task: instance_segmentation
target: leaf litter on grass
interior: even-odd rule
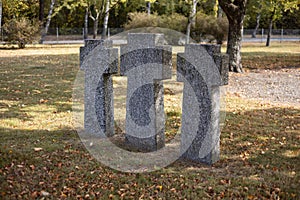
[[[300,185],[299,164],[299,148],[300,144],[299,121],[300,112],[299,107],[277,105],[251,100],[244,99],[235,95],[227,95],[226,100],[226,122],[221,135],[221,157],[220,161],[211,166],[192,163],[181,160],[177,161],[168,167],[154,172],[141,174],[123,173],[107,168],[93,158],[82,145],[73,127],[71,110],[72,82],[78,69],[77,54],[23,56],[21,52],[16,60],[2,54],[0,70],[1,74],[0,85],[2,99],[0,100],[1,122],[0,132],[1,136],[0,161],[0,195],[2,199],[40,199],[44,198],[57,199],[109,199],[233,199],[296,199],[300,197],[298,189]],[[170,138],[180,125],[180,108],[169,106],[169,117],[166,125],[170,128]],[[171,102],[174,95],[167,91],[166,100]],[[42,148],[38,152],[33,148]],[[60,52],[65,51],[62,46]]]

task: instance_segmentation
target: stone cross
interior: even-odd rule
[[[113,103],[113,91],[112,74],[118,73],[118,49],[112,48],[112,41],[108,40],[85,40],[85,46],[80,48],[80,67],[85,73],[85,92],[84,99],[85,103],[84,120],[84,127],[86,132],[93,135],[103,137],[108,137],[114,135],[114,126]]]
[[[212,45],[189,44],[185,46],[185,52],[177,54],[177,80],[185,83],[184,84],[183,95],[182,116],[181,137],[181,150],[183,154],[182,157],[186,159],[207,164],[211,164],[219,160],[219,148],[220,131],[219,120],[220,106],[219,108],[220,98],[220,86],[226,84],[228,80],[227,75],[228,77],[228,56],[222,55],[220,52],[220,46]]]
[[[120,74],[128,77],[126,111],[126,134],[125,138],[128,145],[139,151],[154,151],[163,147],[165,142],[164,131],[165,122],[163,92],[164,92],[162,80],[166,79],[170,79],[172,75],[171,71],[172,63],[172,46],[164,46],[164,36],[161,34],[135,33],[128,33],[128,45],[121,46],[120,67]]]

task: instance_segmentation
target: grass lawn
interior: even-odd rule
[[[280,199],[300,199],[300,106],[276,105],[243,99],[235,96],[226,96],[226,122],[221,135],[221,160],[212,166],[190,163],[179,160],[165,168],[154,172],[139,174],[118,172],[107,167],[96,161],[83,146],[73,126],[72,115],[72,88],[79,65],[79,45],[52,46],[31,46],[23,50],[16,50],[0,49],[0,159],[0,199],[153,199]],[[244,44],[243,51],[244,66],[248,69],[276,69],[282,67],[300,67],[300,54],[299,43],[277,43],[273,42],[271,47],[264,47],[264,44]],[[167,125],[169,137],[178,129],[180,122],[178,111],[172,113],[167,111],[168,118]],[[171,96],[166,95],[166,99],[172,101]]]

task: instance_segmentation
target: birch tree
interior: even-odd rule
[[[195,27],[196,19],[195,21],[196,17],[197,9],[197,5],[199,1],[200,0],[192,0],[191,9],[190,15],[188,19],[188,22],[186,34],[186,44],[189,44],[190,35],[191,29],[191,27]]]
[[[42,36],[40,41],[41,45],[44,41],[46,35],[47,35],[50,25],[52,17],[53,12],[54,10],[55,0],[51,0],[49,12],[47,18],[47,20],[44,31],[42,32]]]
[[[256,36],[259,26],[260,26],[260,22],[262,13],[262,2],[260,1],[252,1],[252,4],[251,9],[254,10],[255,10],[256,14],[256,23],[255,28],[252,33],[252,38],[256,38]]]
[[[105,13],[103,24],[103,29],[101,38],[104,39],[106,39],[108,27],[109,14],[110,8],[110,0],[106,0]]]

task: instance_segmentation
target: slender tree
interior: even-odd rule
[[[99,20],[104,2],[105,0],[98,1],[96,0],[90,0],[89,2],[88,0],[89,16],[93,21],[94,25],[93,26],[93,39],[96,39],[98,31],[99,21]]]
[[[103,29],[101,38],[104,39],[106,39],[108,28],[109,13],[110,9],[110,0],[106,0],[105,13],[103,24]]]
[[[300,10],[299,9],[299,0],[266,0],[264,1],[263,2],[263,6],[262,11],[268,18],[268,33],[267,37],[266,46],[270,46],[271,35],[273,26],[273,23],[277,20],[282,18],[284,13],[284,12],[288,11],[292,12]]]
[[[266,46],[270,46],[270,41],[272,32],[273,22],[276,10],[276,7],[274,7],[273,10],[270,15],[269,22],[267,37]]]
[[[256,38],[256,36],[259,26],[260,26],[261,12],[258,12],[256,18],[256,24],[255,28],[252,33],[252,38]]]
[[[196,19],[197,8],[197,4],[199,0],[192,0],[191,9],[190,15],[188,19],[188,22],[186,34],[186,43],[189,44],[190,35],[191,27],[195,27]]]
[[[42,22],[43,22],[44,18],[44,11],[45,1],[43,0],[39,0],[39,21]]]
[[[228,19],[229,23],[229,28],[227,46],[227,54],[229,54],[229,67],[230,71],[239,72],[239,73],[243,72],[241,60],[241,56],[242,36],[242,31],[245,13],[246,12],[246,8],[247,0],[219,0],[219,4],[226,15]]]
[[[3,8],[2,4],[2,0],[0,0],[0,38],[2,35],[2,8]]]
[[[252,9],[250,10],[254,10],[256,15],[256,19],[255,17],[256,21],[255,21],[256,23],[255,28],[252,33],[252,38],[256,38],[256,36],[258,29],[260,25],[260,22],[262,14],[262,1],[260,0],[258,1],[251,1],[251,7]]]
[[[86,7],[85,10],[84,27],[84,38],[85,40],[88,39],[88,25],[89,11],[88,7]]]
[[[108,28],[109,13],[111,9],[120,3],[126,1],[124,0],[118,0],[111,3],[110,0],[88,0],[89,15],[90,18],[94,21],[93,36],[94,40],[97,36],[98,28],[99,24],[99,20],[103,18],[103,25],[102,38],[105,38]]]
[[[147,13],[149,17],[151,13],[151,2],[149,1],[145,2],[147,3]]]
[[[49,12],[47,18],[47,20],[44,31],[42,32],[42,36],[40,41],[41,45],[44,41],[46,35],[47,35],[50,25],[52,17],[53,12],[54,10],[55,0],[51,0],[51,2]]]

